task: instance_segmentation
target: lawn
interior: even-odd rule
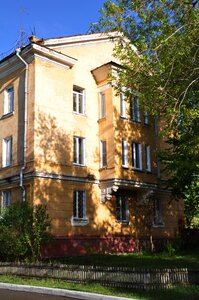
[[[94,255],[74,257],[69,257],[57,260],[47,261],[53,264],[61,263],[64,264],[92,265],[115,266],[123,266],[143,268],[186,268],[199,269],[199,251],[189,252],[179,252],[174,255],[169,255],[169,253],[145,254],[106,255]],[[116,296],[121,296],[133,299],[150,300],[168,300],[175,299],[185,300],[189,299],[194,300],[199,299],[199,286],[192,286],[171,288],[166,290],[153,290],[149,291],[141,290],[136,290],[113,288],[101,286],[100,284],[85,284],[69,283],[63,280],[47,279],[34,279],[22,278],[14,276],[0,276],[0,282],[3,282],[41,286],[74,290],[85,291]]]
[[[93,293],[98,293],[108,295],[126,297],[131,299],[142,300],[185,300],[189,299],[194,300],[199,300],[199,286],[194,286],[173,288],[166,290],[139,291],[131,290],[124,290],[124,289],[104,287],[97,284],[84,284],[68,283],[62,280],[44,279],[24,279],[19,277],[13,276],[0,276],[0,282],[9,283],[29,285],[36,286],[43,286],[53,288],[60,288],[64,289],[75,290]]]
[[[170,255],[169,253],[158,253],[154,254],[140,253],[141,254],[136,253],[119,255],[95,255],[72,257],[67,257],[62,259],[56,260],[51,260],[52,263],[74,264],[83,265],[92,265],[115,266],[123,266],[143,268],[188,268],[199,269],[199,250],[189,252],[179,252],[174,255]]]

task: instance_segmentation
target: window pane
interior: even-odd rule
[[[133,167],[137,169],[142,169],[142,148],[141,144],[137,143],[133,143],[132,146],[132,157]]]
[[[122,165],[124,166],[128,166],[128,145],[126,140],[122,140]]]
[[[10,88],[5,91],[4,107],[4,114],[7,114],[13,112],[14,104],[14,91],[13,87]]]
[[[104,118],[105,116],[105,94],[104,93],[100,93],[100,118]]]
[[[130,114],[131,120],[136,122],[140,122],[140,109],[139,98],[137,97],[131,97],[130,102]]]
[[[151,166],[150,151],[150,145],[145,145],[145,154],[146,158],[145,156],[146,162],[146,170],[151,171]]]
[[[118,196],[116,200],[116,217],[118,221],[128,221],[128,197],[124,196]]]
[[[121,93],[120,96],[120,111],[121,117],[124,117],[125,119],[126,115],[126,104],[125,97],[123,93]]]
[[[84,90],[80,88],[76,87],[74,87],[73,90],[73,111],[79,114],[84,114]]]
[[[101,141],[101,148],[100,146],[101,150],[101,167],[105,167],[107,165],[107,161],[106,146],[106,141]]]
[[[86,214],[85,207],[86,203],[85,202],[85,191],[74,191],[73,209],[73,217],[78,219],[82,219],[85,218]]]

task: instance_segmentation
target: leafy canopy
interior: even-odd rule
[[[102,9],[98,25],[93,26],[93,30],[105,32],[117,31],[121,34],[117,38],[114,53],[124,67],[118,70],[118,76],[116,82],[116,88],[120,90],[123,86],[127,88],[127,93],[135,91],[139,93],[141,103],[146,110],[153,115],[157,115],[160,120],[164,120],[164,136],[168,143],[168,150],[162,154],[162,158],[171,177],[169,183],[175,195],[183,194],[186,201],[185,209],[199,213],[199,198],[197,190],[199,157],[199,68],[199,1],[184,0],[113,0],[107,0]],[[191,224],[191,218],[187,222]],[[191,208],[194,201],[195,205]]]

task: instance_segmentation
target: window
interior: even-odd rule
[[[100,93],[100,118],[104,118],[105,116],[105,94],[104,93]]]
[[[74,163],[80,165],[85,165],[85,138],[79,137],[75,137],[73,138],[74,146]]]
[[[12,161],[12,137],[8,137],[8,138],[3,139],[3,146],[2,153],[3,151],[2,160],[2,165],[3,167],[7,167],[11,165]]]
[[[86,216],[86,192],[82,190],[75,190],[73,194],[73,211],[72,224],[75,225],[84,225],[88,224],[88,219]]]
[[[73,111],[79,114],[85,114],[85,93],[84,89],[80,88],[75,86],[73,89]]]
[[[122,166],[124,167],[128,167],[128,145],[126,140],[122,140]]]
[[[145,111],[144,114],[144,123],[145,125],[149,125],[149,116],[147,111]]]
[[[133,142],[132,147],[132,156],[133,168],[135,169],[142,170],[142,148],[141,144]]]
[[[154,200],[154,226],[163,226],[164,224],[162,217],[162,207],[161,202],[159,198],[154,198],[153,202]]]
[[[120,114],[122,118],[126,118],[126,102],[124,93],[120,93]]]
[[[11,87],[5,90],[4,101],[4,113],[5,115],[13,112],[14,108],[14,89],[15,88]]]
[[[131,97],[130,102],[130,117],[132,121],[136,122],[140,122],[140,109],[139,98],[137,97]]]
[[[145,145],[145,156],[146,166],[146,170],[150,172],[151,170],[151,164],[150,149],[150,145]]]
[[[3,191],[2,194],[1,205],[1,209],[3,209],[10,206],[11,204],[11,191]]]
[[[122,222],[128,222],[129,217],[128,214],[128,197],[126,196],[118,196],[116,199],[116,215],[117,221]]]
[[[161,177],[160,164],[160,159],[158,156],[156,161],[157,167],[157,177],[160,178]]]
[[[107,156],[106,145],[106,141],[100,141],[100,163],[102,168],[107,166]]]

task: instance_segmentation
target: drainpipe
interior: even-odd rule
[[[21,61],[22,61],[25,66],[25,86],[24,91],[25,91],[24,110],[24,130],[23,149],[23,165],[20,170],[20,186],[22,189],[22,195],[23,203],[26,199],[26,193],[23,181],[23,172],[26,167],[26,159],[27,153],[26,155],[27,149],[27,107],[28,89],[28,64],[20,55],[21,49],[19,48],[17,49],[16,50],[16,54]]]

